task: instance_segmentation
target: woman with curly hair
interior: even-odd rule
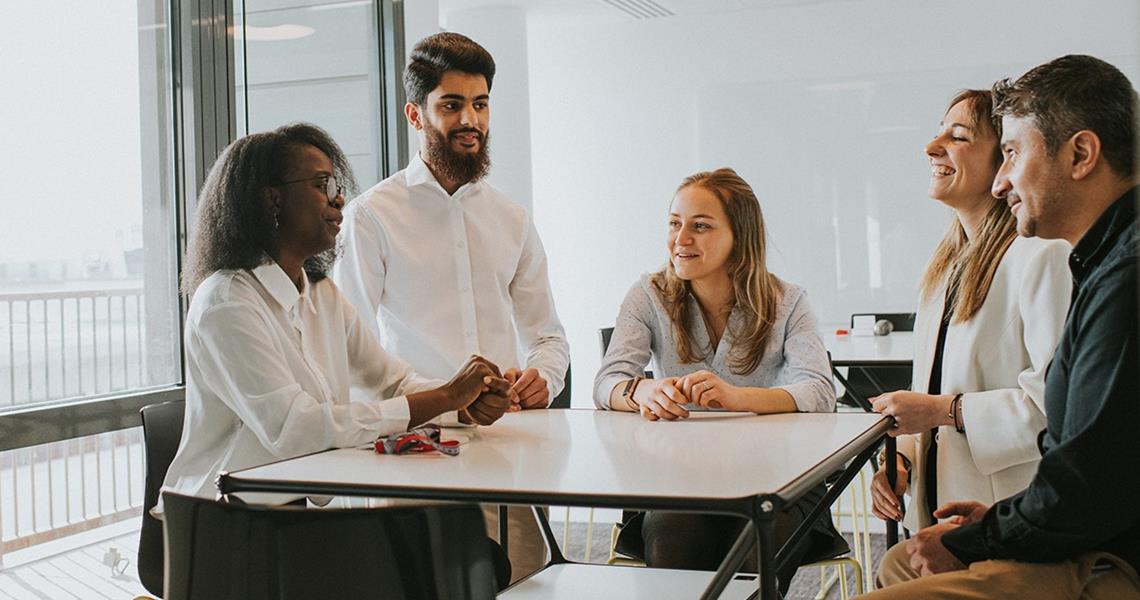
[[[165,479],[164,490],[214,498],[217,472],[245,468],[334,447],[353,447],[449,413],[465,423],[490,424],[510,406],[510,386],[492,363],[474,356],[447,383],[423,379],[397,358],[384,351],[326,274],[331,264],[342,217],[345,186],[356,192],[347,158],[326,132],[312,125],[301,123],[243,137],[228,146],[213,165],[200,195],[196,226],[183,277],[183,292],[192,296],[185,329],[186,377],[186,413],[181,443]],[[298,498],[249,493],[242,498],[246,502],[283,503]]]

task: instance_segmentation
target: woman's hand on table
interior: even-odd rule
[[[639,406],[641,415],[647,420],[654,421],[661,419],[670,420],[682,419],[689,417],[689,411],[683,406],[689,402],[687,396],[680,390],[678,378],[674,377],[643,381],[634,394],[634,399]]]
[[[923,432],[942,425],[954,425],[953,421],[948,415],[954,395],[933,395],[910,391],[896,391],[877,396],[870,400],[875,411],[895,419],[895,426],[889,433],[892,437]]]
[[[745,399],[741,389],[728,383],[712,372],[705,370],[701,370],[682,377],[679,381],[682,390],[686,397],[693,403],[706,408],[723,409],[734,411],[747,411],[752,409],[745,406]]]
[[[881,465],[872,478],[871,487],[873,504],[872,511],[875,516],[883,520],[900,521],[903,516],[901,498],[907,489],[909,474],[900,455],[897,459],[898,467],[895,486],[893,492],[887,480],[886,465]]]

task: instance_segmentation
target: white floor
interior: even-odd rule
[[[135,526],[120,526],[109,531],[113,536],[91,541],[92,535],[77,539],[59,540],[71,543],[70,549],[56,555],[0,569],[0,600],[104,600],[130,600],[147,593],[138,580],[135,563],[138,540],[137,522]],[[5,557],[5,565],[14,562],[22,557],[14,553]]]

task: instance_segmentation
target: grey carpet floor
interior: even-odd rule
[[[586,556],[587,525],[583,523],[571,523],[568,535],[562,549],[567,558],[576,562],[605,563],[609,555],[610,535],[610,523],[595,523],[591,539],[589,557]],[[801,568],[793,580],[788,594],[786,600],[808,600],[817,598],[820,590],[820,568]],[[873,574],[874,567],[885,552],[885,536],[881,534],[871,534],[871,552],[874,564],[870,566]],[[561,542],[563,538],[564,523],[556,519],[551,524],[557,539]],[[855,596],[854,572],[850,569],[846,569],[850,598]],[[830,588],[824,599],[840,599],[840,587],[837,583]],[[834,577],[835,569],[828,569],[828,577]],[[849,544],[853,544],[849,532],[847,536]]]

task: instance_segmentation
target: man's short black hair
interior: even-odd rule
[[[446,71],[455,70],[474,75],[483,75],[490,91],[495,70],[494,60],[487,50],[466,36],[451,32],[442,32],[427,37],[418,42],[412,50],[410,58],[403,75],[404,86],[407,100],[419,106],[423,105],[429,93],[436,88]]]
[[[1137,93],[1125,75],[1112,65],[1095,57],[1084,55],[1067,55],[1033,68],[1015,81],[1004,79],[993,85],[994,113],[997,117],[1008,116],[1031,119],[1041,133],[1050,154],[1055,154],[1063,142],[1081,130],[1092,130],[1101,141],[1102,154],[1114,172],[1123,177],[1134,177],[1137,173],[1136,146],[1139,108]]]

